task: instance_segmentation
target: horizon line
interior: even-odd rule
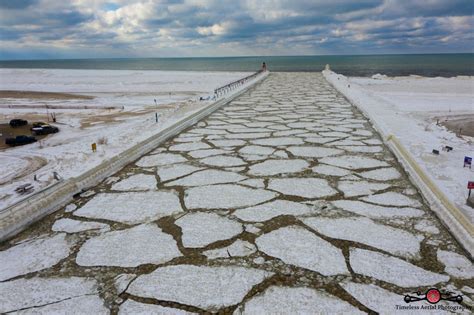
[[[252,55],[230,56],[201,56],[193,57],[189,56],[171,57],[98,57],[76,58],[45,58],[23,59],[0,59],[0,62],[31,61],[37,61],[60,60],[120,60],[143,59],[219,59],[242,58],[257,58],[280,57],[332,57],[345,56],[349,57],[354,56],[385,56],[408,55],[474,55],[474,52],[459,52],[455,53],[451,52],[440,53],[394,53],[372,54],[329,54],[313,55],[309,54],[299,55]]]

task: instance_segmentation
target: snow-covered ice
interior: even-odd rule
[[[148,192],[107,193],[100,193],[83,206],[74,212],[74,215],[82,217],[102,219],[120,222],[130,224],[135,224],[154,221],[162,217],[174,214],[183,211],[180,204],[178,197],[175,193],[163,191],[152,191]]]
[[[382,169],[378,169],[359,173],[359,175],[365,178],[380,181],[387,181],[397,179],[401,177],[401,174],[394,168],[380,168]]]
[[[139,160],[136,163],[137,166],[142,167],[147,167],[162,166],[166,165],[179,163],[187,161],[185,160],[187,159],[178,154],[166,153],[158,153],[160,154],[148,155],[143,157]]]
[[[167,185],[172,186],[177,186],[175,185],[184,186],[197,186],[217,184],[238,182],[246,179],[246,177],[233,172],[214,170],[205,170],[199,171],[187,176],[177,180],[168,183]]]
[[[359,156],[345,156],[343,157],[326,157],[319,160],[320,163],[322,163],[340,167],[353,170],[356,169],[363,169],[390,166],[386,162],[371,158]]]
[[[330,243],[318,237],[314,234],[300,227],[290,226],[292,227],[285,227],[272,231],[257,238],[255,242],[259,250],[270,256],[277,258],[288,264],[290,264],[315,271],[327,276],[348,273],[344,257],[341,250],[335,247]]]
[[[296,173],[301,171],[308,167],[309,163],[304,160],[290,159],[292,160],[267,160],[263,162],[256,164],[252,165],[249,169],[248,173],[252,175],[269,176],[288,173]]]
[[[303,140],[299,138],[293,137],[274,137],[270,138],[253,140],[250,142],[256,145],[271,146],[277,146],[294,145],[298,145],[303,144]]]
[[[381,190],[387,189],[391,185],[380,183],[373,183],[359,180],[357,181],[340,181],[338,184],[338,189],[342,191],[345,197],[350,197],[368,195],[372,194]]]
[[[351,172],[348,170],[337,167],[321,164],[320,165],[313,167],[312,170],[315,173],[330,176],[335,176],[339,177],[349,175]]]
[[[103,301],[98,294],[94,295],[87,295],[78,297],[74,297],[68,298],[58,302],[54,302],[43,306],[36,306],[32,308],[27,309],[12,313],[13,314],[30,315],[36,315],[65,314],[90,314],[105,315],[110,314],[110,310],[105,307]]]
[[[136,174],[138,175],[133,175],[118,182],[112,185],[111,189],[119,191],[137,191],[152,190],[156,190],[157,186],[157,182],[155,176],[142,174]]]
[[[194,158],[204,158],[212,156],[224,154],[229,152],[228,151],[221,149],[206,149],[204,150],[199,150],[188,152],[189,155]]]
[[[120,274],[114,278],[114,285],[118,294],[124,293],[128,286],[137,276],[136,274],[132,274],[129,273],[125,274]]]
[[[367,216],[373,218],[379,218],[402,217],[421,217],[424,213],[422,210],[414,208],[408,207],[399,208],[391,207],[387,207],[374,205],[359,201],[345,200],[337,200],[332,202],[333,205],[346,211],[352,212],[360,215]]]
[[[334,195],[338,192],[330,186],[328,182],[324,179],[314,178],[278,178],[276,179],[272,179],[269,181],[268,188],[282,193],[288,195],[297,196],[305,198],[320,198]]]
[[[77,206],[74,204],[68,204],[65,208],[64,212],[65,211],[67,213],[72,212],[77,209]]]
[[[249,145],[250,146],[245,146],[240,149],[239,152],[239,153],[243,154],[254,155],[271,155],[275,150],[275,149],[263,146]]]
[[[181,255],[174,240],[170,235],[163,232],[154,224],[143,224],[129,229],[109,232],[103,234],[92,238],[86,241],[77,254],[76,263],[81,266],[107,266],[136,267],[143,264],[161,264]]]
[[[200,162],[210,166],[227,167],[246,165],[246,162],[241,159],[242,158],[231,156],[224,156],[220,155],[218,156],[214,156],[205,158],[200,160]]]
[[[68,278],[41,278],[21,279],[5,282],[0,282],[0,312],[2,313],[42,306],[67,300],[76,297],[90,296],[97,293],[97,284],[95,280],[88,278],[70,277]],[[62,311],[67,312],[67,308]]]
[[[415,224],[414,228],[419,231],[425,232],[431,234],[437,234],[440,232],[439,230],[434,224],[427,220],[422,220]]]
[[[314,158],[319,158],[331,156],[340,154],[344,151],[338,149],[328,148],[313,146],[293,146],[295,147],[290,147],[286,149],[289,151],[294,155],[299,157]]]
[[[327,218],[307,218],[303,220],[304,223],[318,232],[331,238],[348,240],[365,244],[395,254],[408,257],[412,257],[418,255],[420,250],[420,240],[414,235],[403,230],[376,223],[370,219],[366,218],[339,218],[335,219]]]
[[[252,254],[256,252],[257,248],[253,244],[246,241],[237,240],[230,245],[226,247],[205,251],[203,254],[209,259],[237,257],[247,256]]]
[[[396,305],[402,305],[406,302],[403,301],[403,295],[394,293],[377,286],[373,284],[364,284],[358,283],[349,282],[345,283],[340,284],[347,292],[364,305],[372,310],[381,314],[388,312],[390,310],[394,310]],[[402,310],[403,314],[420,314],[420,310]]]
[[[211,147],[207,144],[203,142],[188,142],[190,143],[186,143],[178,144],[174,145],[169,148],[170,151],[192,151],[206,149],[210,149]]]
[[[137,314],[148,315],[185,315],[196,314],[174,308],[165,307],[158,305],[152,304],[148,304],[140,303],[130,299],[126,300],[120,307],[118,314],[121,315]]]
[[[92,230],[108,231],[110,228],[110,226],[106,224],[97,222],[80,221],[67,218],[56,220],[52,227],[52,231],[58,232],[75,233]]]
[[[450,276],[435,273],[421,268],[403,260],[383,254],[367,250],[355,248],[351,248],[350,253],[350,264],[355,273],[361,274],[367,276],[380,280],[394,284],[401,287],[412,287],[429,286],[448,281]]]
[[[393,192],[387,192],[385,193],[376,194],[361,198],[361,200],[381,205],[394,206],[418,206],[422,205],[416,200],[399,193]]]
[[[267,289],[261,294],[254,297],[247,302],[233,314],[312,314],[316,313],[323,314],[365,314],[348,303],[325,292],[307,287],[284,287],[272,286]]]
[[[61,233],[56,235],[39,237],[22,243],[0,252],[0,281],[7,280],[22,275],[52,267],[70,254],[70,249],[75,243],[66,239],[66,234]]]
[[[191,165],[185,164],[176,164],[166,167],[162,167],[158,169],[157,173],[161,180],[162,181],[166,181],[187,175],[194,172],[202,169],[202,168]]]
[[[186,265],[176,265],[159,268],[149,274],[138,277],[130,286],[127,292],[132,295],[154,298],[160,300],[177,302],[182,304],[195,306],[210,311],[216,310],[226,306],[234,305],[240,302],[253,286],[261,282],[272,274],[265,271],[256,269],[230,266],[215,267]]]
[[[181,228],[182,232],[182,238],[183,246],[193,248],[204,247],[214,242],[231,238],[243,232],[243,228],[241,224],[235,221],[223,217],[213,213],[190,213],[176,220],[175,224]]]
[[[453,252],[441,250],[439,249],[437,252],[437,259],[445,265],[445,272],[446,272],[454,277],[462,279],[474,279],[474,264],[465,257],[459,254]]]
[[[266,221],[278,216],[283,215],[291,215],[296,216],[314,213],[314,211],[308,206],[303,204],[290,201],[282,200],[276,200],[271,202],[247,208],[237,210],[232,214],[244,221],[253,222],[261,222]]]
[[[194,187],[186,190],[185,199],[185,204],[188,209],[196,209],[200,208],[215,209],[227,209],[250,206],[267,201],[276,197],[275,193],[261,189],[254,189],[232,184],[221,184],[217,185]]]

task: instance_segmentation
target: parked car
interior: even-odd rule
[[[31,129],[34,134],[39,135],[45,135],[59,132],[59,128],[49,125],[44,125],[41,127],[34,127]]]
[[[9,123],[11,127],[15,127],[27,125],[27,120],[19,119],[11,119]]]
[[[21,136],[17,136],[14,138],[7,138],[5,141],[6,144],[12,146],[23,145],[32,143],[37,141],[35,137],[23,135],[19,135]]]
[[[33,128],[36,128],[45,126],[49,126],[49,124],[44,122],[34,122],[33,121],[31,130],[33,130]]]

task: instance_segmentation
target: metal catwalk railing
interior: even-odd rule
[[[214,90],[214,99],[216,99],[243,85],[251,80],[255,78],[259,75],[264,72],[264,70],[260,70],[248,76],[225,85]]]

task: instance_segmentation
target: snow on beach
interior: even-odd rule
[[[469,193],[466,187],[468,181],[474,181],[474,169],[463,168],[464,156],[474,157],[473,137],[466,135],[473,133],[465,124],[459,125],[455,128],[457,122],[460,117],[474,121],[474,81],[473,77],[433,78],[427,78],[415,76],[393,78],[380,75],[373,76],[372,78],[348,77],[329,71],[323,71],[326,78],[339,90],[343,93],[364,111],[368,113],[381,132],[386,135],[393,134],[411,154],[415,160],[450,200],[467,215],[471,222],[474,222],[474,209],[465,203]],[[453,131],[459,132],[459,126],[464,129],[464,135],[458,136]],[[445,146],[454,147],[453,151],[447,152],[441,150]],[[450,122],[451,131],[442,125]],[[432,149],[439,150],[440,156],[432,153]]]
[[[55,112],[57,119],[56,126],[60,129],[59,133],[51,135],[36,143],[20,147],[0,149],[0,210],[23,198],[13,190],[20,185],[30,183],[34,185],[36,192],[54,183],[53,172],[57,172],[62,178],[71,178],[81,174],[153,135],[180,119],[195,112],[210,102],[198,101],[199,97],[212,95],[215,88],[248,75],[248,73],[232,72],[130,71],[121,70],[0,69],[0,123],[8,123],[10,119],[21,118],[32,121],[48,121],[48,113]],[[2,91],[21,91],[20,97],[14,97]],[[97,153],[91,153],[91,143],[98,143]],[[51,94],[32,94],[28,91],[47,92]],[[159,114],[159,123],[155,122],[155,113]],[[46,109],[45,105],[57,107],[54,109]],[[73,93],[65,95],[53,93]],[[32,180],[35,174],[38,181]]]

